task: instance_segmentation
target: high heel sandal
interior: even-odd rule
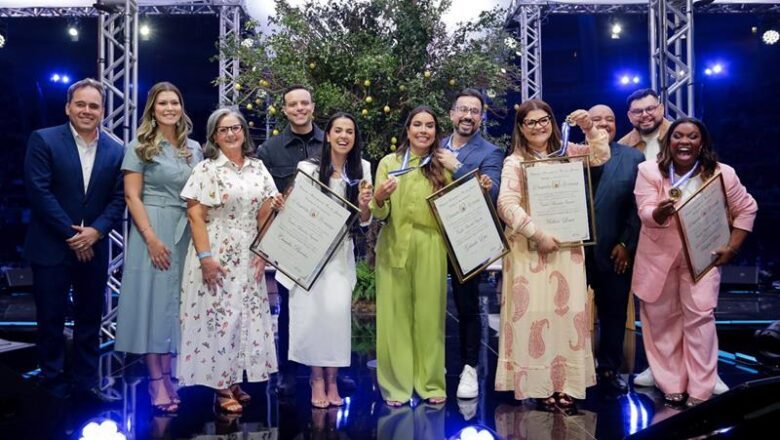
[[[666,403],[673,405],[681,405],[685,402],[686,397],[684,393],[669,393],[664,395],[664,399]]]
[[[685,405],[687,408],[691,408],[695,406],[697,406],[705,401],[706,400],[699,399],[692,397],[688,397],[687,401],[686,401]]]
[[[167,375],[168,379],[167,382],[164,382],[168,393],[172,402],[178,405],[181,404],[181,400],[179,396],[173,383],[171,372],[170,371],[166,373],[162,373],[162,377],[165,378]],[[168,389],[168,384],[170,384],[170,389]]]
[[[336,387],[336,394],[339,398],[331,400],[328,396],[328,403],[332,406],[340,407],[344,405],[344,399],[340,397],[338,392],[337,379],[337,375],[328,375],[326,378],[326,397],[329,393],[328,392],[331,386]]]
[[[312,393],[311,405],[316,408],[327,408],[330,404],[328,400],[326,399],[314,400],[314,391],[315,383],[322,382],[323,390],[324,391],[325,384],[324,386],[325,378],[310,378],[310,385]]]
[[[566,393],[555,393],[555,400],[557,405],[562,408],[571,408],[574,404],[574,399]]]
[[[178,410],[178,403],[174,402],[170,400],[165,403],[154,403],[155,398],[157,394],[153,390],[153,383],[158,381],[162,381],[164,379],[161,377],[155,379],[150,377],[149,381],[148,390],[151,400],[151,404],[154,411],[160,414],[169,415],[175,414]],[[163,382],[163,389],[165,389],[165,386]]]
[[[538,406],[544,409],[548,409],[554,408],[556,404],[556,400],[555,395],[552,395],[546,398],[537,398],[536,401]]]
[[[234,396],[230,389],[225,390],[215,390],[215,407],[218,411],[230,414],[239,414],[243,411],[243,407],[239,401]]]
[[[234,397],[240,404],[245,406],[249,404],[252,399],[251,395],[247,393],[241,389],[239,384],[235,384],[229,387]]]

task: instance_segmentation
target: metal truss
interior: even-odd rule
[[[638,3],[634,2],[621,4],[618,0],[612,4],[605,4],[571,3],[540,0],[515,0],[510,7],[512,17],[518,15],[518,9],[522,6],[536,6],[541,8],[543,13],[570,14],[647,14],[649,2]],[[759,14],[780,12],[780,2],[748,3],[721,3],[717,2],[706,5],[694,5],[696,13],[754,13]]]
[[[520,64],[521,74],[521,100],[542,99],[542,79],[541,24],[542,20],[541,7],[536,5],[521,5],[516,10],[513,18],[519,23],[518,36],[522,49]]]
[[[138,13],[137,0],[124,0],[124,4],[111,13],[101,13],[98,17],[98,77],[106,89],[105,116],[102,124],[104,133],[126,146],[136,135],[137,122],[138,46]],[[122,224],[122,231],[112,230],[109,234],[109,254],[108,277],[101,329],[101,339],[106,340],[113,340],[115,336],[115,321],[117,310],[114,297],[119,294],[121,283],[121,273],[124,257],[125,240],[127,236],[128,220],[126,212]]]
[[[138,6],[139,15],[217,15],[224,6],[240,6],[241,0],[192,0],[191,2],[169,5],[143,6]],[[86,17],[99,15],[100,11],[90,7],[60,8],[0,8],[0,17]]]
[[[693,32],[694,28],[693,12],[694,12],[693,0],[651,0],[649,6],[650,71],[653,89],[659,92],[667,114],[672,119],[687,116],[694,116],[694,83],[695,69]]]
[[[219,95],[219,106],[234,105],[238,103],[239,92],[236,87],[239,74],[239,59],[235,57],[228,59],[224,54],[224,50],[220,50],[219,57],[219,73],[218,77]],[[220,8],[219,21],[219,41],[220,47],[231,41],[237,41],[240,37],[241,6],[224,6]]]

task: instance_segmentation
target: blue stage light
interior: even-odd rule
[[[120,432],[116,422],[110,419],[97,419],[88,423],[82,428],[80,440],[126,440],[126,435]]]
[[[61,78],[61,82],[64,84],[68,84],[70,83],[70,79],[69,76],[65,75],[62,75]]]
[[[627,75],[622,75],[620,79],[620,83],[623,85],[628,85],[630,82],[630,77]]]
[[[723,67],[720,63],[716,64],[712,67],[712,72],[716,74],[722,73],[723,71]]]
[[[633,84],[639,84],[641,80],[640,81],[640,77],[635,75],[632,79]]]
[[[452,440],[495,440],[499,438],[496,434],[489,429],[485,427],[478,425],[473,425],[464,428],[449,439]]]
[[[50,78],[51,81],[54,82],[59,82],[61,78],[60,75],[55,73]]]

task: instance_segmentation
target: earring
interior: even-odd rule
[[[152,128],[155,128],[157,124],[156,121],[156,119],[152,118],[151,120],[151,124]]]

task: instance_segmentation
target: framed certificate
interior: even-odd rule
[[[722,174],[718,173],[704,184],[678,207],[675,214],[683,243],[684,250],[692,278],[697,282],[714,266],[714,251],[728,244],[731,233],[729,211]]]
[[[526,211],[538,227],[558,240],[561,247],[571,247],[596,244],[595,218],[589,159],[588,155],[550,158],[521,163],[524,176],[523,199]],[[529,247],[535,250],[536,244],[529,239]]]
[[[250,248],[255,253],[260,256],[282,273],[304,289],[309,290],[358,217],[359,209],[314,178],[302,171],[298,170],[287,196],[284,207],[281,211],[273,213],[261,227]]]
[[[474,170],[428,197],[427,200],[444,239],[448,254],[459,281],[461,283],[470,279],[477,275],[509,251],[509,246],[489,194],[479,183],[478,170]]]

